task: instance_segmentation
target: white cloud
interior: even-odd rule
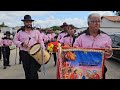
[[[72,17],[67,17],[63,19],[59,18],[57,18],[52,14],[58,14],[62,15],[60,14],[64,15],[63,14],[67,15],[68,13],[68,15],[72,13],[72,11],[66,12],[67,11],[62,12],[64,11],[0,11],[0,23],[5,22],[5,24],[12,27],[17,26],[23,25],[23,22],[21,22],[21,19],[23,19],[24,15],[27,14],[31,15],[34,20],[35,20],[34,25],[35,26],[41,27],[43,28],[50,27],[55,25],[59,26],[63,24],[63,22],[67,22],[69,24],[73,24],[75,26],[81,28],[79,27],[83,27],[87,26],[87,16],[84,16],[84,18]],[[92,11],[89,13],[88,14],[92,13],[96,13],[95,12],[100,14],[101,15],[105,15],[109,16],[114,15],[113,12],[109,11]],[[44,19],[38,20],[37,18],[37,21],[35,17],[39,17],[38,18],[42,16],[44,16]]]
[[[79,28],[87,25],[86,20],[78,18],[69,18],[61,19],[57,19],[53,16],[51,16],[49,17],[44,20],[38,20],[34,22],[34,24],[35,26],[44,28],[54,26],[56,25],[59,26],[63,24],[63,22],[65,22],[69,24],[73,24],[74,26],[79,27]]]
[[[24,15],[28,14],[32,16],[43,16],[48,15],[52,13],[54,13],[54,11],[0,11],[0,23],[5,22],[5,24],[9,26],[14,26],[12,27],[22,25],[22,22],[19,21],[22,19],[23,19]]]
[[[37,15],[41,16],[46,15],[52,13],[54,13],[54,11],[0,11],[0,15],[3,14],[5,14],[9,16],[22,16],[22,17],[27,14],[32,15],[32,16]]]
[[[97,13],[101,15],[102,16],[114,16],[114,13],[111,11],[92,11],[88,14],[95,13]]]

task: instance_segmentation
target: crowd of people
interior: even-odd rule
[[[73,25],[69,25],[65,22],[60,26],[62,29],[62,31],[58,33],[58,35],[55,34],[52,28],[49,28],[47,33],[43,30],[39,28],[33,28],[32,23],[34,21],[31,17],[30,15],[25,15],[23,20],[21,20],[24,24],[17,32],[15,35],[13,41],[10,37],[10,33],[8,30],[5,34],[6,36],[0,39],[0,60],[1,58],[1,50],[3,54],[3,68],[6,69],[8,65],[9,66],[10,66],[9,62],[10,50],[9,46],[13,43],[19,48],[20,64],[22,63],[25,74],[25,78],[28,79],[38,79],[38,71],[41,71],[41,65],[36,62],[32,56],[30,56],[28,52],[30,47],[34,45],[35,43],[39,43],[40,44],[42,49],[44,50],[48,48],[47,47],[48,43],[53,42],[57,42],[61,43],[62,46],[66,45],[66,44],[72,47],[91,48],[105,48],[105,54],[106,59],[111,57],[112,55],[112,51],[111,47],[112,43],[111,39],[107,34],[100,30],[101,17],[100,15],[96,13],[93,13],[88,16],[88,28],[82,32],[80,32],[78,36],[75,35],[75,31],[76,31],[75,27]],[[54,59],[55,65],[53,66],[56,66],[57,57],[56,52],[53,52]],[[105,78],[105,74],[107,70],[106,66],[105,68],[103,78],[104,80]]]

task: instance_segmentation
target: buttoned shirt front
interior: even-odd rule
[[[20,31],[19,32],[15,34],[14,40],[13,40],[16,46],[17,45],[20,49],[21,50],[28,51],[30,47],[37,43],[41,43],[40,44],[43,49],[44,47],[45,49],[44,44],[42,37],[42,36],[38,30],[35,30],[25,31],[22,30]],[[23,43],[24,43],[28,45],[28,48],[26,48],[21,45]]]

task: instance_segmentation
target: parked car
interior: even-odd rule
[[[109,34],[110,38],[111,36],[112,42],[112,48],[120,48],[120,33],[117,33],[113,34]],[[116,60],[120,61],[120,50],[113,50],[113,54],[112,58],[116,59]]]

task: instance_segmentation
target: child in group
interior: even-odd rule
[[[3,44],[2,48],[3,58],[3,62],[4,68],[5,70],[7,66],[10,66],[9,62],[10,64],[9,60],[10,52],[10,47],[8,47],[12,45],[12,39],[10,37],[10,32],[9,31],[5,31],[7,32],[3,35],[7,35],[3,38],[2,39],[2,44]]]
[[[55,62],[54,66],[56,66],[57,58],[56,52],[59,50],[57,50],[58,44],[58,39],[57,41],[58,36],[55,36],[54,38],[53,45],[54,43],[53,52],[54,62]]]

